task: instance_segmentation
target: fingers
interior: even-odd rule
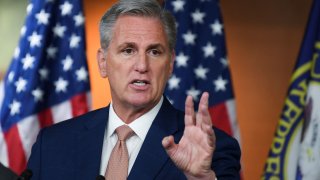
[[[209,96],[208,92],[204,92],[201,97],[198,109],[197,118],[196,120],[197,126],[202,127],[204,126],[202,125],[206,125],[211,127],[212,125],[211,119],[208,108],[208,104]]]
[[[187,96],[185,104],[185,123],[186,127],[188,125],[195,125],[195,118],[194,105],[193,101],[192,96],[188,95],[190,96]]]
[[[175,144],[173,136],[168,136],[164,138],[163,137],[162,144],[162,145],[166,151],[169,157],[172,157],[177,148],[177,144]]]
[[[216,138],[213,128],[208,126],[204,126],[206,127],[203,129],[207,135],[207,141],[209,146],[213,148],[215,148],[215,144]]]
[[[215,136],[214,132],[212,128],[212,124],[211,117],[209,112],[208,107],[209,94],[206,92],[204,92],[201,97],[199,104],[197,116],[196,121],[196,125],[201,128],[202,131],[207,134],[207,138],[209,146],[214,148],[215,144]]]

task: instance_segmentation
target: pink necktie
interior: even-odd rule
[[[106,172],[105,177],[106,180],[123,180],[127,179],[128,173],[128,165],[129,160],[128,151],[126,145],[126,139],[133,135],[134,133],[130,127],[126,125],[122,125],[116,129],[116,132],[118,136],[118,140],[111,153],[108,164]]]

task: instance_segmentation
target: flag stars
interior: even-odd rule
[[[179,78],[174,75],[172,75],[168,81],[168,83],[169,87],[168,85],[169,90],[178,89],[179,89],[179,84],[181,80],[179,79],[181,78]]]
[[[77,48],[79,45],[79,43],[81,40],[80,36],[74,35],[76,34],[72,34],[71,38],[70,39],[70,43],[69,44],[70,48]]]
[[[202,49],[204,53],[204,57],[206,58],[210,57],[214,57],[214,53],[216,49],[216,48],[217,47],[213,46],[212,45],[209,41],[206,46],[202,47]]]
[[[80,69],[76,71],[77,80],[80,81],[87,81],[88,79],[88,73],[84,67],[81,67]]]
[[[29,3],[31,4],[28,4],[27,9],[26,8],[27,12],[28,16],[31,12],[33,8],[33,4]]]
[[[56,53],[58,52],[58,49],[55,47],[51,45],[46,49],[48,50],[46,50],[48,57],[48,58],[53,59],[57,58],[56,57]]]
[[[20,48],[18,47],[16,47],[14,51],[14,58],[17,59],[19,57],[20,53]]]
[[[198,96],[199,96],[201,92],[193,87],[191,87],[188,91],[187,89],[187,93],[186,91],[187,95],[193,96],[192,97],[194,101],[198,101]]]
[[[35,58],[28,53],[29,54],[25,54],[27,55],[22,59],[23,67],[24,71],[25,70],[29,69],[33,67],[33,64],[35,60]]]
[[[49,71],[47,68],[40,68],[42,69],[38,69],[40,70],[38,71],[40,75],[40,79],[43,80],[47,80],[48,79]]]
[[[72,68],[73,60],[68,54],[67,57],[63,60],[62,61],[63,69],[64,71],[68,71]]]
[[[205,68],[201,65],[199,65],[195,70],[194,68],[194,72],[197,78],[200,79],[206,80],[207,76],[206,75],[207,72],[208,74],[209,70],[208,68]]]
[[[187,67],[187,62],[189,59],[189,57],[182,52],[180,52],[176,57],[176,63],[177,67]]]
[[[17,93],[19,93],[26,90],[27,81],[21,77],[19,77],[18,81],[15,82],[16,90]]]
[[[36,89],[32,91],[32,94],[34,97],[35,102],[38,102],[43,100],[43,97],[44,93],[40,88],[36,88]]]
[[[182,35],[183,38],[186,45],[190,44],[193,45],[195,44],[195,40],[197,36],[195,35],[197,34],[193,34],[190,30],[188,32]]]
[[[10,71],[8,75],[8,80],[10,83],[13,82],[14,77],[15,75],[13,71]]]
[[[25,35],[27,29],[26,26],[23,26],[20,31],[20,35],[23,36]]]
[[[212,24],[210,26],[212,30],[212,34],[215,35],[217,34],[220,35],[222,34],[223,25],[218,21],[220,20],[214,20],[216,21]]]
[[[10,111],[10,115],[13,116],[20,113],[21,103],[18,101],[17,101],[14,99],[12,103],[9,105]]]
[[[215,90],[216,92],[221,91],[226,91],[226,84],[229,82],[225,79],[224,79],[220,76],[219,75],[218,79],[214,80],[213,82],[215,86]]]
[[[75,25],[78,26],[79,26],[83,25],[84,21],[85,20],[83,15],[81,14],[83,13],[79,13],[79,14],[73,17],[74,21],[75,21]]]
[[[60,76],[58,80],[54,82],[56,88],[55,89],[55,90],[57,93],[62,92],[66,92],[66,89],[69,83],[61,77]]]
[[[172,1],[172,5],[174,8],[174,12],[176,12],[183,11],[185,3],[185,1],[181,0],[174,0],[176,1]]]
[[[60,5],[61,15],[64,16],[69,15],[70,14],[73,7],[74,6],[67,1],[65,1],[64,4]]]
[[[203,20],[206,14],[202,12],[199,11],[199,9],[196,9],[196,11],[192,13],[191,14],[192,20],[193,18],[193,23],[199,23],[201,24],[205,21]]]
[[[48,23],[48,22],[50,15],[51,14],[47,13],[42,9],[40,12],[35,15],[38,22],[36,23],[41,24],[47,25]]]
[[[221,57],[220,62],[223,66],[225,68],[227,68],[229,66],[229,62],[228,62],[227,58],[222,58]]]
[[[41,44],[40,43],[41,39],[42,41],[42,36],[38,34],[36,34],[38,33],[34,31],[31,36],[28,37],[28,41],[30,42],[30,46],[33,47],[35,46],[40,47]]]
[[[54,35],[59,37],[62,38],[63,38],[64,34],[65,30],[66,32],[66,27],[65,26],[61,26],[58,22],[55,27],[53,29]]]

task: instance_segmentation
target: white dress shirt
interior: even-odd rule
[[[163,96],[157,105],[152,109],[145,114],[138,118],[129,124],[127,124],[134,132],[135,134],[126,140],[126,143],[128,151],[129,159],[128,174],[130,172],[139,152],[152,123],[159,111],[163,101]],[[118,139],[116,132],[115,134],[115,129],[120,126],[125,124],[118,116],[115,112],[111,102],[109,110],[109,116],[104,137],[100,168],[100,174],[103,175],[105,174],[108,163],[112,150],[116,143]]]

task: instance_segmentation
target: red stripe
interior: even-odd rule
[[[19,134],[19,132],[16,124],[14,126],[10,128],[7,132],[4,132],[4,138],[6,142],[8,151],[8,154],[9,166],[15,173],[19,174],[23,173],[22,172],[26,167],[26,157]]]
[[[54,123],[52,113],[50,108],[46,109],[38,113],[38,117],[40,126],[40,129],[51,125]]]
[[[72,97],[71,99],[72,113],[73,117],[75,117],[83,114],[87,112],[88,112],[88,108],[87,97],[85,93],[81,93],[83,94],[79,94]]]
[[[225,103],[221,103],[219,104],[209,108],[209,112],[211,116],[213,124],[216,127],[223,130],[224,131],[228,134],[232,136],[233,136],[233,134],[232,130],[228,113],[227,108]]]

